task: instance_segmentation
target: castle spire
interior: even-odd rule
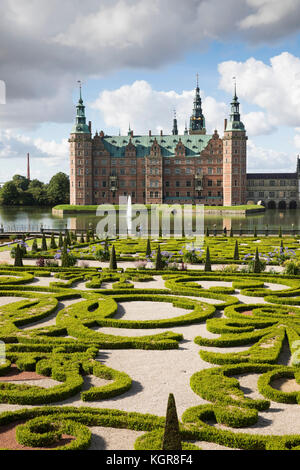
[[[233,77],[234,81],[234,95],[231,104],[231,110],[230,119],[228,123],[227,124],[226,129],[227,131],[240,130],[244,131],[245,129],[244,125],[241,121],[240,108],[240,104],[237,95],[237,90],[236,79],[237,78]]]
[[[172,134],[174,135],[178,135],[178,131],[177,116],[176,111],[174,108],[174,112],[173,127]]]
[[[205,122],[205,118],[202,111],[202,102],[200,94],[199,81],[199,74],[197,74],[196,81],[196,90],[194,102],[193,113],[190,120],[190,134],[206,134]]]
[[[82,85],[81,81],[78,81],[79,85],[79,100],[77,105],[76,122],[72,129],[71,133],[79,133],[90,134],[91,132],[89,126],[86,124],[85,107],[83,103],[82,94]]]

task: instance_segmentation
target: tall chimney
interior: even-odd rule
[[[228,120],[226,119],[225,118],[224,127],[224,131],[226,131],[227,127]]]
[[[152,131],[150,129],[149,131],[149,137],[153,136],[152,135]]]
[[[30,182],[30,156],[28,152],[27,155],[27,178]]]
[[[163,136],[163,130],[160,131],[160,136]]]
[[[92,125],[91,121],[89,121],[89,125],[88,125],[90,132],[91,134],[92,132]]]

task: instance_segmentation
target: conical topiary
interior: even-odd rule
[[[51,234],[50,248],[53,249],[57,249],[57,246],[55,240],[54,233]]]
[[[69,256],[68,254],[66,242],[65,241],[63,248],[61,258],[61,267],[69,267]]]
[[[23,265],[22,255],[22,251],[19,244],[17,244],[15,251],[15,255],[14,266],[18,267],[22,267]]]
[[[42,241],[42,251],[47,251],[47,249],[48,249],[45,235],[43,232]]]
[[[253,272],[256,273],[256,274],[261,272],[261,266],[259,256],[258,248],[256,248],[256,253],[254,263]]]
[[[80,239],[80,243],[82,243],[83,245],[84,241],[84,237],[82,232]]]
[[[257,238],[257,228],[255,225],[254,232],[254,238]]]
[[[112,247],[110,255],[110,262],[109,269],[114,270],[118,269],[117,268],[117,263],[115,249],[114,245],[112,245]]]
[[[233,235],[233,229],[231,226],[230,232],[230,236],[232,239]]]
[[[150,240],[148,237],[147,241],[146,256],[149,257],[151,256],[151,251],[152,253],[151,249],[151,245]]]
[[[71,240],[69,230],[66,230],[65,234],[65,238],[67,242],[67,245],[70,246],[71,244]]]
[[[63,245],[63,239],[61,231],[59,234],[59,242],[58,242],[60,249]]]
[[[175,399],[173,394],[169,394],[168,403],[166,416],[164,436],[163,439],[162,450],[173,450],[180,451],[182,450],[182,446],[179,425],[177,412],[176,407]]]
[[[238,241],[236,240],[234,254],[234,258],[232,259],[236,260],[239,260],[239,250]]]
[[[206,231],[206,236],[209,237],[209,229],[207,226]]]
[[[205,265],[205,269],[203,269],[207,272],[208,272],[212,271],[211,264],[210,256],[210,252],[209,247],[207,247],[206,254]]]
[[[37,241],[38,240],[34,239],[32,245],[31,251],[33,252],[37,252],[38,250]]]
[[[164,266],[163,265],[162,257],[160,247],[160,245],[158,245],[157,253],[156,255],[155,266],[155,270],[162,270]]]
[[[281,251],[284,251],[284,244],[282,239],[281,242],[280,247]]]
[[[279,238],[282,238],[282,228],[280,225],[279,230],[279,235],[278,233]]]

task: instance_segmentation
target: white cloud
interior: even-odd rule
[[[66,138],[60,142],[48,141],[41,139],[33,139],[23,134],[18,134],[11,130],[0,132],[0,162],[2,159],[2,165],[0,165],[0,180],[5,181],[17,173],[26,175],[26,154],[30,153],[32,177],[41,177],[42,181],[49,180],[53,175],[59,171],[64,171],[68,172],[69,159],[68,158],[68,142]],[[48,170],[45,172],[45,167]]]
[[[271,134],[275,131],[275,127],[269,122],[268,117],[264,112],[251,112],[246,114],[242,114],[242,120],[245,125],[248,137],[249,136],[266,135]]]
[[[251,58],[244,62],[227,61],[219,64],[219,71],[221,76],[220,83],[220,87],[228,92],[232,92],[232,76],[237,77],[238,83],[238,94],[240,98],[258,106],[264,111],[268,126],[285,126],[296,127],[300,126],[300,59],[287,52],[285,52],[270,59],[270,65],[258,60]],[[264,121],[261,125],[265,125]]]
[[[120,128],[123,134],[127,132],[129,124],[136,134],[144,134],[151,130],[157,134],[162,130],[166,133],[170,133],[172,128],[173,120],[173,109],[175,108],[177,112],[177,116],[179,132],[183,133],[186,122],[189,127],[189,120],[192,113],[195,90],[184,91],[180,94],[174,91],[155,91],[147,81],[136,81],[130,85],[125,85],[113,91],[103,91],[95,102],[91,104],[91,107],[100,111],[106,125],[116,129]],[[212,133],[216,127],[221,133],[223,130],[223,124],[227,109],[227,105],[216,101],[213,97],[205,97],[202,92],[202,97],[203,111],[206,118],[206,124],[208,132]]]
[[[280,152],[269,148],[265,148],[258,146],[249,138],[247,150],[248,154],[248,173],[267,172],[296,172],[296,157],[294,153]]]

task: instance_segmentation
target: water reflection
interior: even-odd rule
[[[5,229],[8,227],[24,227],[24,232],[30,227],[34,227],[38,228],[42,224],[44,228],[64,229],[67,228],[75,230],[79,230],[96,229],[97,225],[101,219],[94,214],[66,215],[64,217],[54,216],[49,208],[21,207],[23,208],[9,207],[0,207],[0,224],[3,224]],[[205,228],[209,227],[212,231],[214,224],[218,230],[223,230],[225,226],[228,230],[232,229],[237,231],[241,228],[244,230],[254,230],[255,226],[259,230],[263,230],[268,226],[270,230],[278,229],[279,225],[284,229],[292,229],[294,223],[294,230],[300,230],[300,209],[286,210],[268,210],[262,214],[255,214],[247,216],[236,215],[219,216],[221,215],[205,215]]]

